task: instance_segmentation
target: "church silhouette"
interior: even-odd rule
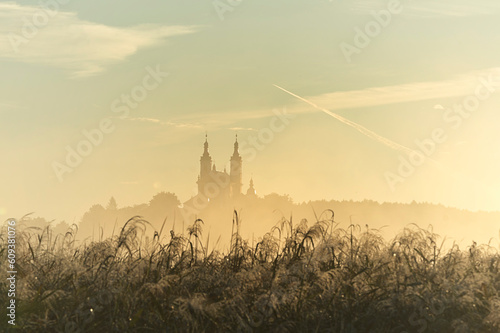
[[[218,171],[215,164],[212,160],[209,150],[208,135],[205,136],[204,150],[200,160],[200,173],[197,180],[198,190],[198,196],[207,200],[238,199],[243,197],[242,189],[243,185],[242,181],[243,177],[242,169],[243,163],[242,158],[239,152],[239,144],[237,134],[235,140],[233,153],[230,159],[230,169],[228,173],[225,167],[223,171]],[[253,179],[251,179],[249,187],[246,193],[247,196],[256,196],[256,192],[253,185]]]
[[[243,181],[243,159],[239,152],[238,136],[236,135],[233,153],[230,158],[229,169],[229,173],[226,168],[222,171],[217,170],[209,151],[208,135],[205,135],[204,149],[200,159],[200,171],[197,181],[197,193],[181,205],[181,212],[185,221],[192,221],[193,219],[205,219],[215,221],[220,219],[231,218],[234,211],[247,207],[255,207],[256,202],[261,199],[257,196],[252,177],[250,180],[246,194],[242,193]]]

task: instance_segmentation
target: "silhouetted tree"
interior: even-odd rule
[[[108,210],[113,210],[113,211],[117,210],[117,205],[116,201],[114,197],[111,197],[106,208]]]
[[[157,194],[150,200],[149,204],[150,208],[154,211],[158,209],[162,210],[166,208],[178,207],[180,205],[180,201],[179,200],[175,194],[170,192],[161,192]]]

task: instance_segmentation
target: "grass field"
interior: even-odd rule
[[[464,250],[452,245],[445,252],[439,237],[431,232],[411,225],[390,241],[384,240],[377,231],[354,225],[346,229],[338,228],[331,211],[327,211],[312,224],[283,219],[267,234],[253,244],[240,238],[238,215],[234,214],[231,242],[226,253],[208,250],[209,240],[202,234],[204,223],[197,219],[183,235],[161,229],[153,235],[142,235],[146,222],[137,217],[128,221],[115,237],[82,245],[75,241],[76,227],[64,235],[53,235],[50,230],[25,230],[17,235],[17,262],[18,280],[16,326],[8,325],[4,315],[0,329],[24,332],[444,332],[500,332],[500,257],[496,248],[474,244]],[[0,304],[8,305],[6,276],[7,266],[6,232],[2,232],[0,252],[1,278]]]

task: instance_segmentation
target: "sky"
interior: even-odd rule
[[[370,0],[350,1],[308,0],[196,1],[192,0],[110,1],[49,0],[45,1],[0,1],[0,178],[0,220],[33,212],[50,220],[77,222],[92,204],[105,204],[114,195],[119,207],[147,202],[159,191],[175,192],[183,202],[195,194],[205,132],[218,170],[228,164],[237,133],[243,158],[244,191],[252,176],[259,196],[271,193],[289,194],[296,202],[320,199],[432,202],[468,210],[500,210],[500,125],[497,114],[500,103],[500,34],[500,5],[497,1],[447,0]]]

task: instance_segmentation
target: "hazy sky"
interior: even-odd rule
[[[220,170],[229,161],[236,131],[242,145],[245,192],[252,174],[258,194],[288,193],[297,201],[317,199],[370,199],[382,201],[428,201],[467,209],[500,210],[500,123],[497,119],[500,102],[500,6],[499,1],[431,0],[407,1],[250,0],[234,1],[154,0],[146,2],[123,0],[48,0],[48,9],[41,9],[38,1],[0,2],[0,133],[1,164],[0,220],[32,212],[49,219],[76,221],[94,203],[105,204],[112,195],[121,206],[146,202],[159,191],[172,191],[185,201],[194,193],[205,132],[208,131],[211,154]],[[86,152],[76,167],[67,166],[68,147]],[[277,85],[312,102],[317,108],[275,87]],[[94,133],[94,144],[89,149],[84,132]],[[105,129],[102,138],[94,131],[101,126]],[[285,111],[294,116],[277,117]],[[415,153],[427,149],[426,156]]]

